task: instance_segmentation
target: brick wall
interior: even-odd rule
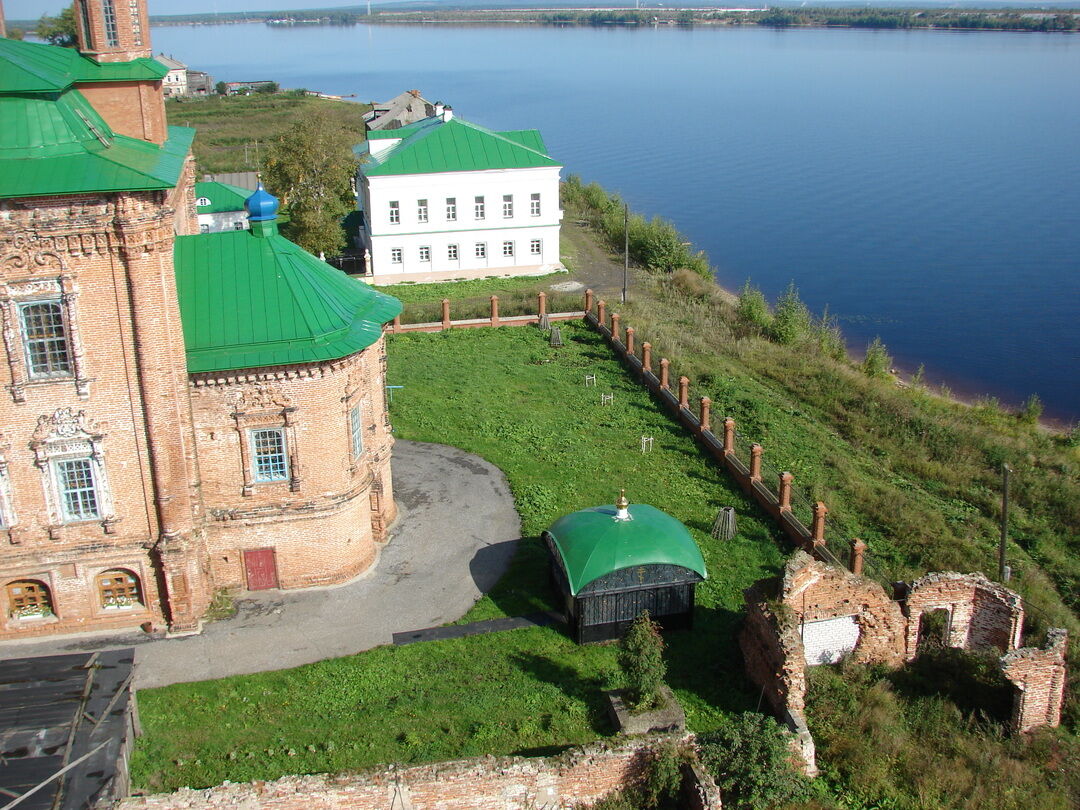
[[[239,810],[253,806],[270,810],[339,810],[385,810],[392,807],[413,810],[524,810],[528,808],[567,808],[592,803],[640,778],[648,750],[658,738],[638,738],[616,745],[596,744],[575,749],[553,758],[493,757],[403,768],[397,767],[361,774],[290,776],[271,782],[225,784],[205,790],[182,790],[175,793],[123,799],[115,810]],[[697,807],[720,807],[715,788],[695,791]]]
[[[1048,633],[1043,648],[1024,648],[1013,650],[1001,658],[1002,670],[1008,680],[1016,687],[1012,720],[1013,729],[1022,733],[1044,725],[1053,726],[1059,725],[1066,681],[1065,658],[1068,640],[1067,633],[1064,629],[1051,629]]]
[[[916,656],[923,615],[934,610],[945,610],[948,614],[948,629],[946,642],[949,646],[966,649],[993,646],[1005,651],[1019,645],[1023,619],[1023,604],[1019,595],[979,574],[961,574],[953,572],[934,572],[913,582],[904,601],[908,619],[905,641],[905,654],[908,661]]]

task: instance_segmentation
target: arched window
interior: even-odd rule
[[[139,580],[137,576],[128,570],[116,569],[100,573],[96,579],[101,606],[107,609],[121,609],[143,605]]]
[[[48,587],[43,582],[34,580],[10,582],[6,587],[8,602],[9,615],[15,619],[27,619],[48,617],[53,615],[51,596]]]

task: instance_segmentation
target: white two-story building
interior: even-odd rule
[[[357,179],[358,203],[363,217],[358,236],[374,283],[482,277],[496,275],[538,275],[561,270],[559,238],[561,215],[559,196],[559,164],[548,155],[538,130],[495,132],[455,117],[451,109],[438,106],[435,115],[399,129],[369,132],[368,140],[355,149],[362,160]]]

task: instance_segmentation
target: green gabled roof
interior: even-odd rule
[[[367,176],[373,176],[541,167],[560,167],[559,163],[549,157],[539,132],[535,130],[495,132],[456,117],[448,121],[433,117],[396,130],[368,134],[369,141],[399,137],[401,141],[377,156],[370,156],[368,141],[357,149],[359,153],[368,155],[368,160],[361,165],[361,172]]]
[[[196,200],[203,198],[210,200],[210,205],[196,205],[197,213],[218,213],[240,211],[244,210],[244,202],[253,193],[249,190],[238,186],[225,183],[208,181],[195,183],[195,194]]]
[[[98,63],[75,50],[37,43],[0,39],[0,93],[18,93],[60,91],[77,82],[97,82],[135,80],[155,80],[163,78],[168,71],[167,67],[152,59],[144,58],[118,63]]]
[[[401,302],[341,273],[276,233],[276,227],[271,234],[259,235],[258,231],[233,231],[176,238],[174,260],[189,373],[210,372],[323,361],[345,357],[375,343],[382,334],[382,326],[402,311]]]
[[[631,520],[617,520],[615,508],[608,506],[593,507],[574,512],[559,519],[547,530],[562,557],[572,595],[577,595],[581,589],[600,577],[624,568],[645,565],[664,564],[682,567],[697,573],[704,579],[707,575],[703,558],[695,542],[683,524],[660,510],[645,504],[633,504],[628,507]]]

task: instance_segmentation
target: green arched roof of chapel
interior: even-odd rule
[[[188,369],[190,373],[208,372],[325,361],[342,358],[374,344],[382,334],[382,327],[403,310],[400,301],[342,273],[276,233],[276,225],[269,234],[259,235],[257,229],[176,237],[174,258]]]
[[[568,514],[554,522],[548,531],[562,558],[572,594],[576,594],[592,581],[620,569],[637,566],[657,564],[676,565],[693,571],[707,579],[705,564],[699,548],[683,524],[655,507],[645,504],[631,504],[628,508],[631,520],[615,520],[616,510],[611,506],[592,507]]]

